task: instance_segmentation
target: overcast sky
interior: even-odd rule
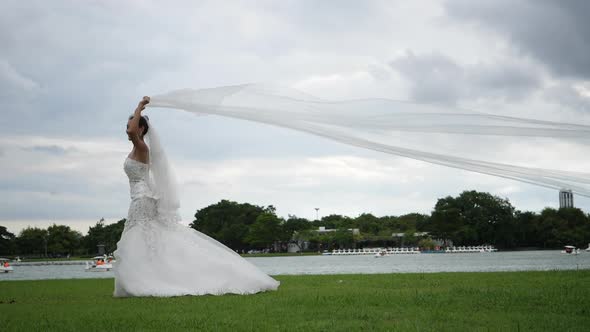
[[[103,216],[110,223],[126,216],[129,202],[128,182],[121,166],[131,147],[124,131],[127,118],[143,95],[159,94],[177,88],[202,88],[255,82],[287,85],[327,99],[377,97],[433,103],[525,117],[590,124],[590,40],[589,1],[498,0],[488,1],[185,1],[7,1],[3,1],[0,19],[0,223],[16,233],[27,225],[45,227],[51,223],[67,224],[83,232]],[[181,185],[183,219],[188,224],[196,210],[224,199],[275,206],[279,215],[314,218],[317,206],[322,216],[334,213],[354,216],[369,211],[379,216],[431,211],[438,198],[468,190],[487,191],[510,200],[517,209],[537,211],[559,205],[556,191],[511,181],[363,150],[284,129],[218,117],[198,117],[178,110],[154,109],[147,112],[163,139]],[[590,200],[576,195],[576,205],[587,210]],[[554,151],[556,168],[560,168],[559,152]],[[571,163],[588,162],[582,155]]]

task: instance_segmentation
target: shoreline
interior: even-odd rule
[[[11,264],[22,263],[47,262],[60,262],[89,261],[95,256],[78,256],[70,258],[40,258],[24,259],[20,262],[16,262],[11,258]],[[312,256],[321,256],[324,254],[320,252],[304,252],[300,253],[267,253],[245,254],[238,254],[243,257],[289,257]],[[498,249],[497,252],[515,252],[538,251],[554,251],[563,250],[563,248],[535,248],[528,247],[524,248],[504,249]],[[580,253],[586,253],[590,254],[585,248],[580,248]],[[423,252],[420,254],[431,254],[435,252],[428,251],[430,252]],[[18,257],[10,255],[6,257]],[[436,254],[442,254],[443,252]]]

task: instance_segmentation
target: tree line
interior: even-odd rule
[[[516,210],[508,200],[484,192],[466,191],[455,197],[449,196],[438,200],[430,214],[411,213],[399,216],[386,216],[378,217],[366,212],[354,218],[336,214],[325,216],[318,220],[310,220],[291,215],[286,218],[278,217],[273,206],[261,206],[224,200],[196,211],[191,227],[216,239],[236,251],[243,252],[253,249],[275,251],[286,251],[289,244],[301,246],[301,250],[329,250],[337,248],[358,248],[376,246],[418,246],[430,249],[439,243],[463,246],[488,244],[503,249],[509,249],[525,247],[547,249],[570,245],[585,247],[590,241],[590,216],[577,208],[546,208],[539,213]],[[104,245],[107,252],[114,251],[124,226],[125,218],[108,226],[101,220],[84,235],[64,225],[53,225],[45,229],[29,227],[15,235],[7,231],[6,227],[0,226],[0,255],[32,255],[45,256],[90,255],[96,253],[98,243]],[[317,232],[321,226],[334,231],[326,232]],[[358,233],[351,230],[358,229]]]
[[[9,232],[5,226],[0,226],[0,255],[17,255],[31,257],[53,257],[82,256],[93,255],[97,253],[97,245],[101,244],[105,246],[105,251],[109,253],[116,249],[116,244],[120,237],[124,227],[125,219],[120,220],[114,224],[104,225],[104,219],[100,219],[94,226],[90,227],[88,233],[84,235],[66,225],[58,225],[54,224],[46,228],[28,227],[20,231],[18,235]]]

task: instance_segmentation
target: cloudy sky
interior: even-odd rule
[[[129,201],[127,180],[121,165],[131,147],[124,132],[127,117],[143,95],[159,94],[178,88],[201,88],[257,82],[286,85],[324,98],[339,99],[378,97],[432,103],[526,117],[590,124],[590,24],[584,15],[590,11],[589,1],[498,0],[488,1],[200,1],[7,1],[3,1],[0,22],[0,223],[16,233],[28,225],[45,227],[51,223],[67,224],[83,232],[103,216],[109,223],[126,216]],[[334,213],[355,216],[365,211],[380,215],[397,215],[412,212],[429,213],[438,198],[474,189],[506,197],[519,209],[536,211],[558,205],[557,191],[368,151],[289,130],[213,116],[199,117],[178,110],[154,109],[148,111],[167,148],[181,185],[183,220],[190,222],[195,211],[224,198],[261,205],[275,204],[278,214],[314,218],[316,206],[322,215]],[[581,165],[586,161],[579,146],[571,148],[568,163]],[[560,168],[560,152],[551,151],[543,157],[555,162],[554,168]],[[584,209],[590,207],[590,200],[577,196],[575,204]]]

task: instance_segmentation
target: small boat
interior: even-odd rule
[[[9,259],[5,258],[0,258],[0,273],[6,273],[13,272],[13,268],[14,267],[10,266]]]
[[[588,252],[590,252],[590,242],[588,245],[588,248],[584,249]]]
[[[561,251],[561,253],[575,255],[579,254],[579,248],[578,250],[575,246],[567,245],[565,247],[564,245],[564,250]]]
[[[377,252],[374,256],[375,258],[386,257],[384,256],[389,256],[386,250],[381,250],[383,251]]]
[[[494,247],[489,245],[484,245],[482,246],[463,246],[457,247],[453,246],[451,247],[447,247],[444,252],[447,253],[488,253],[495,252],[498,250]]]
[[[106,272],[112,270],[113,266],[112,267],[112,262],[114,261],[112,256],[108,256],[108,257],[105,255],[101,256],[96,256],[94,257],[92,262],[88,261],[86,263],[85,271],[88,272]]]

